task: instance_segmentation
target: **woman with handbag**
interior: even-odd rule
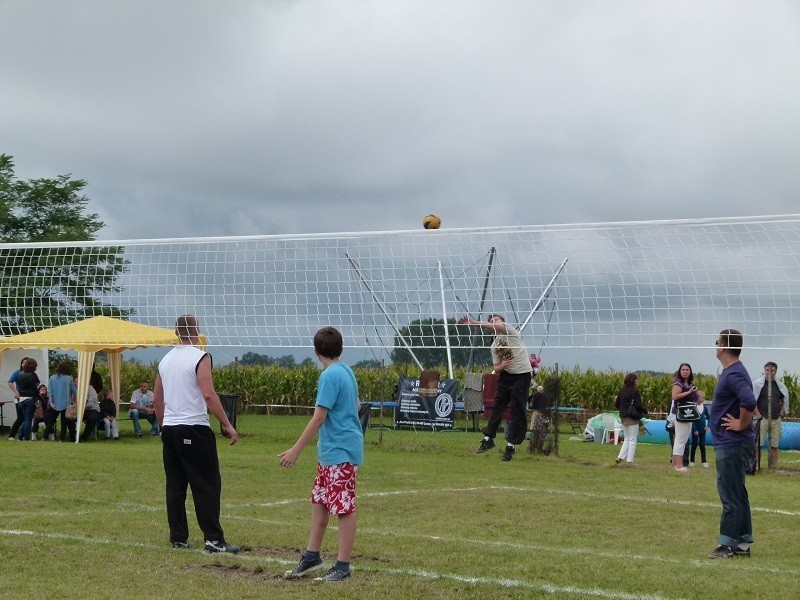
[[[643,406],[637,385],[638,377],[637,373],[628,373],[624,380],[624,384],[617,396],[615,404],[619,411],[623,429],[624,442],[615,463],[619,464],[624,460],[629,464],[633,463],[636,449],[640,421],[647,412]]]
[[[675,378],[672,389],[672,402],[671,413],[676,415],[674,426],[675,438],[672,457],[672,467],[679,472],[687,472],[688,470],[683,464],[684,451],[687,445],[691,430],[691,422],[697,418],[690,418],[696,413],[697,389],[693,383],[693,372],[691,366],[687,363],[682,363],[674,374]]]

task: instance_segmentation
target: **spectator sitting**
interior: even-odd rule
[[[83,420],[85,424],[84,430],[79,439],[83,442],[87,441],[90,435],[96,432],[97,426],[101,418],[101,413],[97,394],[94,388],[90,385],[88,388],[86,403],[84,409]]]
[[[50,399],[47,386],[43,383],[38,386],[38,394],[36,397],[36,403],[34,409],[34,415],[31,430],[31,439],[35,440],[39,432],[39,425],[43,423],[46,425],[46,418],[47,412],[50,407]],[[44,436],[40,439],[45,440]]]
[[[118,423],[116,418],[117,410],[116,404],[114,400],[112,390],[108,389],[103,395],[103,399],[99,403],[101,415],[103,419],[105,434],[105,439],[113,438],[115,440],[119,439]]]
[[[159,432],[157,418],[153,404],[153,393],[150,389],[149,381],[145,380],[140,383],[140,388],[132,393],[130,407],[130,415],[133,422],[135,435],[138,439],[142,437],[142,430],[138,420],[144,418],[151,423],[150,436],[156,436]]]

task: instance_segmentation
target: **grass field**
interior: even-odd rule
[[[756,540],[752,557],[713,561],[706,556],[715,546],[720,510],[714,479],[713,449],[710,469],[695,467],[686,475],[668,468],[668,447],[640,444],[635,468],[614,466],[617,447],[561,439],[560,457],[534,457],[521,449],[511,463],[501,463],[499,450],[477,456],[478,433],[386,432],[382,446],[376,446],[377,430],[367,432],[367,462],[359,472],[359,528],[353,560],[354,575],[347,583],[322,585],[309,581],[284,581],[279,575],[294,564],[308,537],[309,492],[316,456],[310,446],[292,471],[279,468],[276,455],[293,443],[306,418],[284,417],[231,447],[219,440],[223,478],[223,522],[228,540],[244,547],[238,556],[208,556],[197,550],[171,550],[167,535],[159,438],[146,438],[82,444],[0,441],[4,467],[0,484],[0,596],[7,598],[162,598],[481,598],[794,598],[800,585],[800,453],[782,452],[780,473],[763,473],[748,479]],[[331,527],[322,552],[327,564],[335,558],[336,530]],[[190,513],[192,541],[198,547],[203,539]]]

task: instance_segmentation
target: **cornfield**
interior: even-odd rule
[[[214,368],[215,387],[220,394],[234,394],[238,396],[240,412],[254,411],[263,413],[290,414],[297,408],[313,406],[319,370],[314,366],[289,368],[276,366],[244,366],[239,363]],[[585,370],[576,367],[570,370],[560,370],[561,405],[581,407],[590,412],[601,412],[613,409],[615,399],[626,373],[619,371],[596,371],[590,368]],[[361,401],[392,400],[393,387],[401,376],[418,377],[420,373],[416,368],[403,365],[389,365],[382,369],[355,369]],[[651,413],[665,413],[669,408],[673,375],[642,372],[639,376],[638,385],[645,405]],[[132,362],[122,364],[121,381],[121,401],[126,401],[142,380],[155,381],[157,364],[144,365]],[[800,375],[784,374],[782,380],[788,388],[791,402],[790,414],[797,415],[800,389]],[[695,375],[695,385],[705,393],[708,400],[712,399],[717,377],[709,375]],[[553,370],[544,367],[537,378],[540,382],[553,375]],[[465,378],[465,368],[456,368],[454,375],[461,383]],[[106,365],[98,365],[98,369],[107,382]],[[445,376],[447,368],[441,367],[440,372]]]

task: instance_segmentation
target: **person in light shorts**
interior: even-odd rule
[[[768,465],[771,470],[777,468],[781,435],[781,420],[789,413],[789,393],[787,387],[780,379],[776,378],[777,372],[777,364],[771,361],[764,364],[764,376],[757,379],[753,382],[753,391],[757,401],[757,406],[754,415],[761,418],[760,425],[760,434],[762,442],[769,438],[769,450]]]

